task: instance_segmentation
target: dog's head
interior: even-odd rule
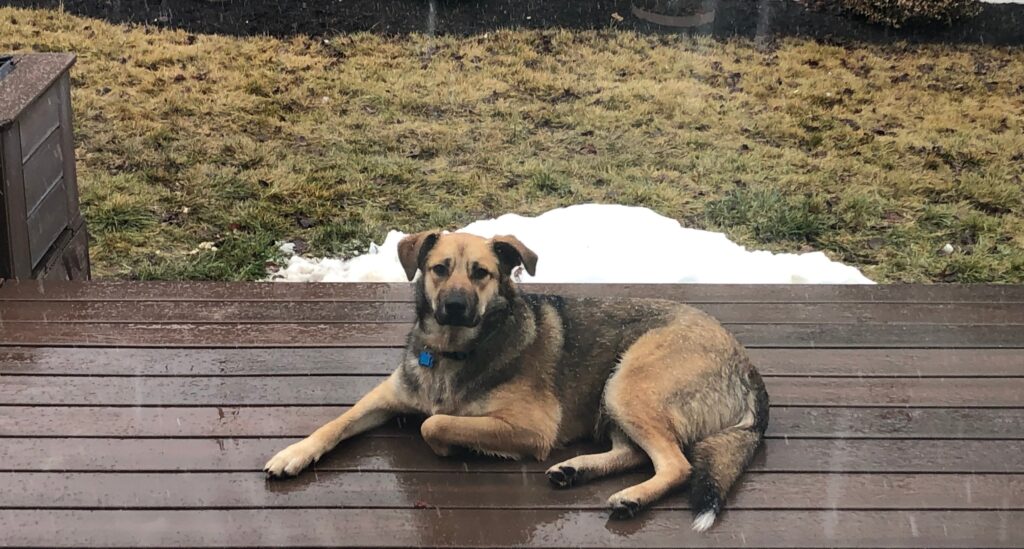
[[[531,276],[535,274],[537,255],[513,236],[496,236],[490,239],[463,233],[443,234],[439,231],[426,231],[405,237],[398,245],[399,259],[410,281],[414,278],[418,270],[423,272],[424,296],[431,307],[435,320],[442,325],[473,327],[478,325],[491,302],[500,296],[503,287],[511,286],[511,272],[521,264]]]

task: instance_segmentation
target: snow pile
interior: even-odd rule
[[[858,269],[830,260],[821,252],[798,254],[775,254],[765,251],[750,251],[730,241],[724,234],[684,228],[676,221],[644,208],[615,205],[586,204],[552,210],[533,218],[510,214],[494,219],[475,222],[458,231],[489,237],[504,234],[514,235],[539,256],[536,276],[532,277],[521,271],[521,282],[570,283],[780,283],[873,284]],[[406,234],[391,230],[381,246],[371,244],[369,253],[350,259],[310,259],[292,255],[286,266],[272,275],[271,280],[297,282],[405,282],[406,278],[397,256],[397,243]],[[290,244],[284,244],[282,252],[291,254]]]

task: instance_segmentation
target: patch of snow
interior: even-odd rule
[[[458,230],[488,238],[498,235],[513,234],[539,256],[536,277],[520,273],[520,282],[571,283],[761,283],[874,284],[856,268],[832,261],[822,252],[798,254],[776,254],[766,251],[749,251],[729,240],[724,234],[681,227],[677,221],[660,215],[650,209],[617,205],[584,204],[551,210],[534,218],[510,213],[494,219],[474,222]],[[397,243],[407,234],[391,230],[382,245],[371,244],[368,253],[350,259],[290,257],[286,265],[271,276],[271,280],[291,282],[403,282],[407,280],[397,256]],[[284,244],[280,250],[289,255],[295,248]]]
[[[278,249],[282,254],[290,256],[295,255],[295,244],[290,242],[285,242],[280,245]]]

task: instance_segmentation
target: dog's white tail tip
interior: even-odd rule
[[[692,524],[692,528],[694,531],[702,533],[708,530],[714,523],[718,514],[713,511],[706,511],[699,514],[694,520]]]

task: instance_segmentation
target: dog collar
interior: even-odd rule
[[[469,353],[463,352],[442,352],[436,353],[427,349],[420,351],[418,361],[419,365],[426,368],[432,368],[435,363],[435,356],[439,355],[443,358],[450,360],[462,361],[467,359],[469,357]]]

